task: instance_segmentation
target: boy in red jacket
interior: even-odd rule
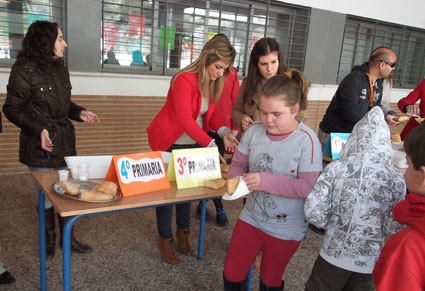
[[[410,194],[406,195],[406,199],[397,204],[393,210],[394,217],[398,222],[409,225],[408,227],[391,236],[385,245],[376,264],[373,272],[373,276],[377,291],[390,290],[407,290],[412,291],[421,290],[425,290],[425,122],[419,126],[413,129],[407,136],[404,146],[407,155],[408,167],[405,174],[406,183]]]

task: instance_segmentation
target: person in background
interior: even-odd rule
[[[219,112],[222,119],[227,127],[231,129],[234,136],[237,137],[238,129],[232,120],[231,116],[233,107],[236,101],[237,96],[239,91],[239,80],[236,69],[233,66],[230,73],[226,78],[223,89],[222,94],[219,99],[217,105],[217,109]],[[213,200],[216,210],[216,222],[218,226],[224,227],[228,225],[228,221],[226,212],[225,212],[221,198],[217,198]],[[219,150],[220,155],[224,157],[225,153],[225,148],[223,140],[218,135],[215,131],[207,125],[208,135],[213,138],[216,142]],[[229,42],[227,36],[223,34],[218,34],[213,37],[216,38],[221,38],[225,41]],[[201,201],[197,207],[197,215],[200,215],[201,211]],[[206,219],[209,220],[210,216],[207,208]]]
[[[411,115],[416,115],[410,119],[402,131],[400,135],[401,139],[405,140],[409,132],[421,123],[416,120],[418,116],[424,119],[425,115],[425,79],[423,79],[421,83],[410,93],[404,98],[400,99],[398,103],[398,107],[403,113],[407,113]],[[420,104],[415,103],[420,99]]]
[[[310,192],[322,168],[322,156],[318,139],[313,131],[296,117],[299,111],[305,109],[308,90],[308,84],[301,72],[291,69],[283,75],[277,75],[268,79],[260,90],[259,109],[261,121],[254,122],[246,131],[234,155],[229,170],[229,178],[241,176],[251,192],[235,226],[224,265],[224,290],[245,290],[247,274],[259,251],[263,250],[260,271],[261,275],[260,290],[283,290],[284,284],[282,277],[286,267],[305,235],[306,225],[303,208],[304,200]]]
[[[390,104],[391,102],[391,92],[393,84],[392,79],[392,72],[388,77],[384,78],[382,86],[383,88],[382,93],[381,108],[385,115],[385,119],[388,125],[398,125],[401,123],[396,119],[399,117],[397,113],[393,110],[392,109]],[[370,56],[383,52],[390,48],[383,46],[376,48],[371,52]]]
[[[143,56],[140,50],[135,50],[137,51],[133,51],[132,56],[132,61],[130,65],[133,66],[144,66],[146,65],[144,61],[143,60]]]
[[[149,145],[153,151],[171,151],[175,149],[182,149],[217,146],[214,139],[207,134],[206,129],[208,124],[223,140],[227,151],[233,152],[238,142],[229,128],[227,128],[221,118],[216,104],[223,91],[224,82],[230,73],[237,52],[229,42],[218,37],[212,39],[205,44],[197,60],[185,68],[176,73],[172,78],[165,105],[156,116],[147,129]],[[156,208],[157,225],[160,238],[158,244],[161,253],[165,261],[170,264],[180,264],[181,260],[175,252],[173,245],[173,237],[171,225],[173,206],[164,206]],[[189,243],[190,229],[190,202],[176,205],[177,240],[179,248],[184,255],[191,255],[193,251]]]
[[[415,127],[407,136],[404,142],[404,148],[407,155],[408,168],[405,173],[405,179],[409,193],[406,195],[405,199],[396,205],[393,210],[394,219],[400,223],[408,226],[390,237],[383,248],[373,271],[373,277],[377,291],[403,290],[416,291],[425,290],[425,182],[425,122],[419,126]]]
[[[3,264],[0,259],[0,285],[3,284],[9,284],[15,282],[15,278],[7,271],[6,270]],[[2,133],[2,124],[1,111],[0,114],[0,133]],[[0,244],[0,253],[1,251],[1,242]]]
[[[110,50],[108,50],[107,54],[107,58],[108,59],[104,60],[104,64],[111,64],[120,65],[119,61],[116,59],[115,54],[112,48],[112,46]]]
[[[327,109],[322,121],[320,122],[318,135],[323,150],[332,132],[346,133],[350,133],[357,122],[374,106],[381,106],[383,85],[382,84],[383,80],[389,76],[395,68],[397,58],[394,52],[387,48],[381,48],[369,56],[369,61],[359,66],[355,66],[350,73],[341,82]],[[387,115],[388,120],[391,116]]]
[[[262,38],[256,42],[251,52],[248,68],[248,75],[242,82],[237,99],[232,111],[232,119],[233,121],[239,129],[238,139],[240,139],[242,135],[254,121],[260,120],[260,114],[258,108],[260,99],[259,92],[262,86],[266,80],[278,74],[282,74],[287,70],[284,64],[284,60],[281,48],[278,42],[273,38]]]
[[[401,225],[393,220],[392,211],[394,205],[403,199],[405,194],[405,185],[403,177],[396,167],[391,165],[392,151],[389,128],[386,123],[384,114],[380,107],[375,106],[355,125],[352,132],[340,153],[340,158],[326,166],[307,198],[304,206],[306,218],[309,223],[325,230],[324,240],[319,254],[305,288],[306,291],[374,290],[372,275],[372,270],[386,239],[392,234],[401,229]]]
[[[100,120],[95,113],[86,110],[71,101],[71,86],[68,69],[65,67],[63,59],[64,51],[67,46],[61,30],[57,24],[46,21],[35,21],[29,27],[22,44],[22,48],[11,71],[7,88],[7,96],[3,107],[3,111],[8,120],[20,128],[19,161],[28,166],[31,172],[66,169],[66,163],[63,156],[76,156],[74,126],[69,119],[90,124]],[[46,250],[47,257],[53,257],[55,253],[56,238],[53,206],[46,196],[45,200]],[[89,246],[80,243],[71,235],[71,250],[75,252],[86,253],[92,250]],[[58,216],[59,220],[61,235],[67,218]],[[37,193],[41,190],[36,185]]]
[[[0,285],[6,284],[10,284],[14,282],[15,282],[15,278],[6,270],[3,264],[0,259]],[[0,252],[1,250],[1,244],[0,246]]]

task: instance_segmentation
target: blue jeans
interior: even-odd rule
[[[51,168],[33,167],[28,167],[31,173],[32,172],[49,171],[53,169],[56,170],[65,170],[69,169],[65,166],[61,166],[63,167]],[[45,197],[45,208],[47,209],[52,207],[53,206],[51,202],[48,199],[46,195]],[[37,196],[41,189],[39,187],[37,183],[35,183],[36,188],[37,192]]]

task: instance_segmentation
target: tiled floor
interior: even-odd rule
[[[224,201],[231,225],[226,228],[218,228],[214,222],[207,223],[205,233],[204,258],[200,261],[194,256],[180,256],[184,264],[173,266],[163,263],[156,245],[158,237],[156,227],[154,210],[151,209],[82,218],[76,225],[76,237],[94,248],[94,252],[85,255],[77,254],[72,255],[72,290],[222,290],[222,277],[223,265],[233,226],[242,207],[242,201]],[[0,224],[1,258],[7,269],[17,279],[13,285],[0,285],[0,290],[39,290],[38,227],[36,209],[37,197],[31,174],[0,176],[1,193],[0,212]],[[322,237],[310,232],[308,238],[304,240],[286,270],[284,277],[286,284],[285,290],[301,290],[308,277],[322,242]],[[61,249],[57,247],[56,256],[47,262],[47,290],[62,290],[62,266]],[[195,218],[196,205],[192,205],[192,245],[196,248],[199,228],[199,220]],[[255,273],[252,284],[252,290],[258,290],[259,276]],[[215,206],[210,201],[208,207],[212,213]]]

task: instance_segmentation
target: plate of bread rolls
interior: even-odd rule
[[[73,181],[60,181],[53,184],[53,189],[56,193],[60,195],[71,199],[85,202],[96,203],[102,203],[114,201],[121,197],[117,184],[109,181],[104,181],[100,183],[91,181],[71,180]]]

